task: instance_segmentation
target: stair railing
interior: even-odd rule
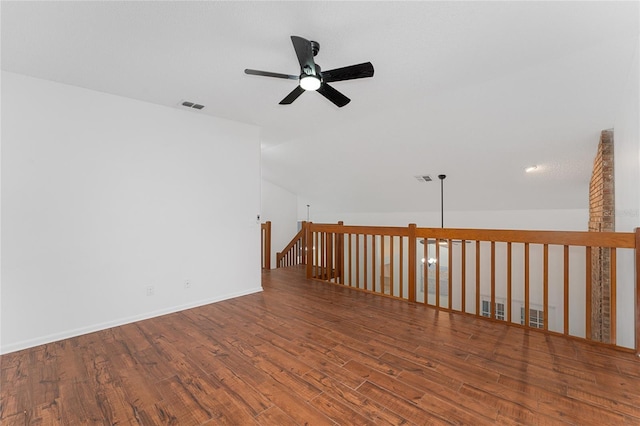
[[[276,252],[276,268],[306,264],[306,242],[307,222],[303,221],[301,229],[298,232],[281,252]]]

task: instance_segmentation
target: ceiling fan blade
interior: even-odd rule
[[[354,65],[322,72],[323,80],[327,82],[331,82],[363,78],[372,77],[374,74],[374,70],[373,65],[369,62]]]
[[[318,90],[316,91],[329,100],[337,106],[342,107],[346,105],[350,102],[350,99],[329,85],[324,82]]]
[[[313,58],[313,52],[311,42],[301,37],[295,36],[291,36],[291,38],[299,63],[302,71],[305,72],[306,69],[310,70],[310,74],[306,73],[309,75],[317,75],[316,69],[316,65]]]
[[[286,96],[283,100],[278,103],[282,105],[286,105],[290,104],[300,96],[305,90],[300,87],[301,86],[296,86],[296,88]]]
[[[278,73],[249,69],[245,69],[245,73],[250,75],[254,75],[270,77],[281,78],[285,79],[298,80],[299,76]]]

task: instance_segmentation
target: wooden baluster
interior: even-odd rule
[[[325,269],[324,268],[325,259],[324,258],[324,254],[325,232],[320,232],[319,231],[318,236],[319,242],[318,240],[319,245],[318,250],[317,248],[319,258],[318,271],[318,278],[324,280]]]
[[[331,278],[328,270],[328,266],[329,260],[327,255],[328,253],[328,243],[329,233],[324,232],[322,242],[322,262],[323,280],[327,280]]]
[[[592,323],[591,325],[592,310],[592,247],[587,245],[586,250],[586,281],[585,285],[586,289],[586,313],[585,317],[586,325],[585,329],[586,331],[586,339],[591,341],[592,337]]]
[[[609,343],[616,344],[617,340],[617,282],[616,248],[611,246],[610,251],[610,338]]]
[[[452,279],[453,273],[452,275],[453,265],[453,241],[450,239],[448,239],[448,245],[449,249],[448,256],[448,309],[452,311],[453,288],[452,283]]]
[[[356,254],[356,287],[360,289],[360,250],[359,235],[361,234],[355,234]]]
[[[366,291],[368,288],[368,247],[367,249],[368,236],[367,234],[363,234],[363,252],[364,256],[363,273],[363,287]]]
[[[351,288],[353,285],[353,279],[352,258],[352,234],[348,234],[348,284]]]
[[[335,233],[327,233],[326,238],[326,254],[327,280],[331,281],[335,278],[336,272],[334,271],[335,267],[334,257],[335,253],[334,247],[334,243]]]
[[[569,246],[564,244],[564,269],[563,273],[564,295],[564,334],[569,336],[569,305],[570,307],[569,298]]]
[[[530,302],[529,287],[530,283],[529,276],[529,243],[525,243],[524,252],[524,296],[525,300],[524,315],[524,324],[527,329],[530,325],[529,317],[530,313]]]
[[[321,244],[321,239],[322,233],[318,231],[318,232],[314,233],[315,247],[314,258],[315,256],[315,273],[314,277],[319,279],[321,276],[321,254],[320,250]]]
[[[462,239],[461,252],[461,311],[466,313],[466,241]]]
[[[476,239],[476,263],[475,267],[476,271],[476,290],[475,311],[475,315],[481,315],[480,304],[480,241]]]
[[[548,248],[548,244],[544,244],[543,247],[543,324],[544,330],[548,330],[548,320],[549,298],[549,272],[548,263],[549,257]]]
[[[511,324],[512,318],[512,243],[508,241],[507,246],[507,305],[507,322]]]
[[[440,245],[440,240],[435,239],[435,258],[438,260],[435,264],[436,269],[435,270],[435,306],[438,307],[440,306],[440,270],[441,266]]]
[[[376,244],[376,235],[372,235],[371,242],[371,248],[372,266],[371,270],[372,280],[372,291],[376,293],[376,248],[375,250]]]
[[[428,282],[429,271],[428,269],[430,265],[428,262],[428,239],[423,237],[422,243],[422,247],[423,251],[422,258],[425,260],[422,263],[423,288],[422,289],[424,298],[423,303],[428,304],[428,290],[429,280]]]
[[[395,295],[394,292],[394,244],[395,240],[393,236],[390,236],[390,253],[389,272],[390,276],[389,277],[389,287],[390,295]]]
[[[408,227],[408,296],[409,302],[416,302],[416,243],[417,245],[416,236],[416,224],[409,224]]]
[[[496,305],[495,292],[496,285],[495,281],[496,277],[495,264],[495,241],[491,241],[491,296],[490,317],[496,319],[495,303]]]
[[[385,295],[384,282],[384,250],[385,236],[381,234],[380,239],[380,243],[381,241],[380,248],[381,246],[380,255],[380,292]]]
[[[402,235],[399,238],[399,297],[404,298],[404,278],[403,274],[404,268],[404,251],[403,247],[404,241]],[[408,294],[407,297],[408,299]]]

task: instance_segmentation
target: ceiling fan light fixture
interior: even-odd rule
[[[321,84],[321,83],[320,79],[316,76],[310,75],[305,75],[300,78],[300,87],[305,90],[309,90],[314,91],[320,88]]]

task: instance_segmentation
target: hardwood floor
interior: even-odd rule
[[[305,280],[302,269],[296,267],[263,273],[263,292],[1,356],[0,423],[4,425],[108,424],[247,425],[484,424],[552,424],[601,425],[640,424],[640,362],[634,355],[455,314],[443,313],[421,306]]]

